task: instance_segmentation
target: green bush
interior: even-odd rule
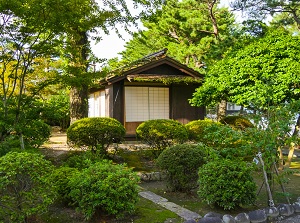
[[[74,205],[84,214],[87,219],[91,218],[97,210],[101,210],[113,215],[120,216],[125,213],[133,212],[135,203],[138,201],[138,179],[137,175],[125,166],[121,165],[115,165],[107,161],[102,161],[94,164],[87,169],[83,169],[80,173],[73,176],[70,181],[69,185],[71,189],[70,194]]]
[[[198,178],[198,168],[204,164],[205,148],[200,145],[183,144],[179,145],[175,145],[170,147],[166,149],[161,153],[156,161],[156,165],[163,170],[167,172],[167,182],[169,187],[174,191],[182,191],[187,192],[196,187]]]
[[[23,136],[26,146],[37,148],[44,144],[49,138],[51,134],[51,129],[49,125],[45,123],[41,120],[32,120],[24,127],[22,127],[22,130]]]
[[[206,120],[195,120],[188,123],[185,126],[188,132],[189,138],[190,140],[198,142],[202,142],[204,141],[204,137],[207,133],[207,128],[212,126],[216,126],[217,127],[222,125],[221,123],[213,121],[209,119],[204,119]]]
[[[77,152],[75,153],[70,155],[64,163],[63,165],[68,167],[75,168],[79,170],[81,170],[89,167],[93,164],[97,162],[101,161],[104,159],[102,154],[94,154],[93,152],[89,151],[84,151],[79,153]]]
[[[0,202],[1,206],[0,211],[0,221],[9,222],[26,222],[27,218],[33,215],[41,213],[46,210],[49,205],[55,200],[55,191],[48,177],[54,168],[50,162],[44,159],[44,157],[38,154],[25,152],[21,153],[11,152],[0,158]]]
[[[229,125],[231,127],[236,130],[244,130],[246,128],[253,128],[254,126],[247,118],[240,116],[227,116],[220,120],[220,124],[221,123],[225,125]]]
[[[137,136],[138,139],[147,144],[152,148],[159,149],[163,149],[177,143],[182,143],[188,140],[188,135],[184,125],[175,120],[163,119],[158,119],[156,120],[149,120],[144,122],[138,126],[136,130]]]
[[[70,123],[70,104],[68,92],[64,91],[59,91],[57,95],[51,95],[49,99],[44,102],[42,114],[41,114],[44,121],[48,124],[52,126],[59,126],[63,129],[67,129]]]
[[[232,161],[227,159],[221,159],[212,161],[200,167],[199,172],[199,187],[198,194],[201,199],[205,200],[208,204],[212,205],[216,205],[221,207],[225,210],[233,209],[241,205],[246,205],[251,204],[255,201],[256,197],[256,185],[252,178],[251,173],[251,168],[247,166],[246,162],[236,160]]]
[[[118,121],[116,119],[104,117],[96,117],[94,118],[84,118],[77,121],[72,124],[67,130],[67,138],[69,146],[86,147],[90,148],[94,152],[99,148],[101,153],[106,153],[109,146],[113,143],[118,143],[122,141],[125,135],[125,129],[123,125]]]
[[[71,202],[71,199],[69,195],[71,188],[70,190],[69,183],[70,179],[75,175],[79,173],[78,169],[69,167],[61,167],[54,170],[50,177],[50,180],[56,188],[56,190],[58,193],[59,199],[67,204]]]

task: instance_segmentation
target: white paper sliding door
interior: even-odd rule
[[[88,117],[104,117],[106,116],[105,111],[106,111],[105,106],[105,92],[104,90],[102,91],[96,92],[89,95],[88,103],[89,107],[89,110]]]
[[[151,87],[125,87],[125,102],[126,122],[141,122],[152,119],[169,119],[169,88]]]

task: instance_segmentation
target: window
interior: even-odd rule
[[[139,122],[154,119],[169,119],[169,88],[151,87],[125,87],[125,102],[126,122]]]

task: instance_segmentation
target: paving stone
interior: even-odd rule
[[[150,200],[155,203],[163,202],[167,202],[168,201],[167,199],[160,196],[152,192],[148,191],[141,191],[143,192],[139,192],[139,195],[149,200]]]
[[[267,216],[264,210],[254,210],[256,211],[252,211],[248,213],[249,218],[252,223],[261,223],[266,221],[267,220]]]
[[[228,214],[225,214],[223,217],[223,219],[224,223],[236,223],[236,221],[234,217]]]
[[[239,223],[250,223],[250,220],[248,214],[244,213],[242,213],[238,214],[235,218],[236,222]]]
[[[205,217],[201,218],[198,222],[199,223],[224,223],[224,221],[218,217]]]
[[[294,209],[292,205],[286,204],[279,204],[277,208],[278,208],[279,212],[280,215],[285,216],[289,216],[293,214],[294,214]]]
[[[196,220],[201,218],[202,217],[198,214],[180,206],[174,203],[170,202],[168,202],[168,200],[152,192],[148,191],[141,191],[143,192],[139,192],[139,195],[146,199],[150,200],[155,203],[175,213],[179,216],[185,220]]]
[[[186,220],[197,219],[201,218],[202,217],[198,214],[180,206],[174,203],[170,202],[162,202],[158,204],[162,205],[161,206],[175,213],[181,217]]]

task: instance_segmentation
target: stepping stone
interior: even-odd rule
[[[139,192],[139,195],[146,199],[147,199],[153,202],[158,204],[158,203],[162,202],[166,202],[168,201],[167,199],[160,196],[152,192],[148,191],[142,191],[144,192]]]
[[[167,199],[160,196],[152,192],[148,191],[141,191],[143,192],[139,192],[139,195],[144,198],[149,200],[169,210],[175,213],[179,216],[185,220],[194,220],[199,219],[202,217],[200,215],[187,209],[180,206],[174,203],[168,201]]]

